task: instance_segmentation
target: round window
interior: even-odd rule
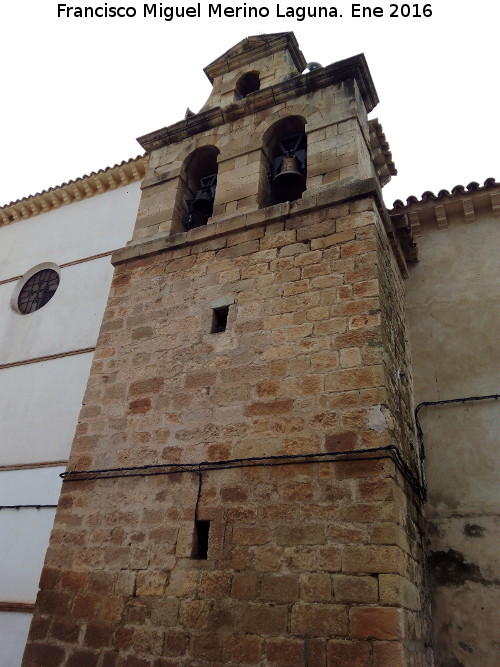
[[[22,314],[29,314],[41,308],[47,304],[54,295],[59,285],[60,279],[58,272],[50,268],[46,268],[35,273],[27,280],[21,288],[17,300],[17,310]]]

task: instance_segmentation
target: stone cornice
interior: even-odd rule
[[[292,78],[271,87],[265,88],[250,94],[244,99],[224,107],[219,107],[198,113],[170,126],[152,132],[137,139],[141,146],[149,152],[170,144],[179,142],[189,137],[232,121],[247,114],[254,113],[312,92],[349,79],[356,79],[367,112],[371,111],[379,101],[364,55],[360,54],[352,57]]]
[[[221,56],[204,68],[204,72],[212,84],[215,77],[252,63],[259,59],[277,52],[287,50],[290,54],[298,72],[302,72],[307,65],[293,32],[284,32],[265,35],[259,35],[246,38],[227,51]]]
[[[381,124],[377,118],[369,121],[370,145],[374,164],[382,186],[386,185],[391,180],[391,176],[397,175],[397,170],[392,158],[392,154]]]
[[[458,216],[467,224],[476,223],[476,213],[487,211],[496,219],[500,219],[500,183],[496,183],[494,178],[487,178],[482,187],[476,182],[471,182],[467,186],[457,185],[450,191],[441,189],[436,196],[432,191],[423,192],[420,200],[413,196],[408,197],[405,204],[400,200],[396,200],[390,213],[394,219],[407,218],[414,235],[419,236],[422,232],[422,224],[430,224],[442,230],[449,227],[449,215]]]
[[[142,180],[146,172],[148,159],[146,156],[140,156],[121,163],[98,171],[44,191],[10,203],[0,208],[0,226],[38,215],[71,203],[92,197],[99,194],[125,186],[133,182]]]
[[[150,237],[131,242],[125,247],[117,250],[113,253],[111,261],[114,266],[133,260],[209,241],[232,234],[236,231],[268,224],[337,204],[346,201],[370,196],[374,199],[403,278],[408,276],[404,248],[408,245],[405,240],[411,237],[411,230],[400,223],[399,228],[395,228],[384,205],[378,180],[374,177],[365,180],[352,182],[348,179],[323,186],[306,194],[299,200],[292,202],[286,202],[244,214],[233,214],[201,227],[177,234],[163,232]]]

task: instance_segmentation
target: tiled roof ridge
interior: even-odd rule
[[[32,195],[11,202],[0,207],[0,226],[14,222],[21,219],[26,219],[70,203],[91,197],[142,179],[146,171],[148,158],[142,154],[111,166],[90,173]]]
[[[483,191],[500,185],[493,177],[488,177],[482,186],[477,181],[472,181],[466,186],[459,184],[455,185],[451,190],[451,192],[445,189],[441,189],[436,196],[432,191],[426,191],[422,193],[420,200],[415,195],[410,195],[406,200],[406,205],[402,200],[398,199],[393,202],[393,207],[390,213],[397,213],[407,208],[413,204],[418,204],[432,202],[438,202],[443,200],[452,199],[457,195],[466,194],[466,191],[473,193],[477,191]]]
[[[444,189],[440,190],[437,195],[430,191],[425,191],[421,196],[420,200],[414,196],[407,197],[405,205],[400,199],[395,201],[392,209],[389,213],[394,221],[404,219],[404,224],[409,224],[413,235],[421,236],[423,224],[434,223],[440,231],[449,228],[451,216],[461,215],[464,222],[468,224],[472,224],[478,221],[477,214],[480,210],[490,210],[494,219],[500,219],[500,183],[496,182],[494,178],[488,177],[482,186],[474,180],[465,186],[459,184],[454,186],[450,192]]]

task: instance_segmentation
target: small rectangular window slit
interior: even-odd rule
[[[226,331],[229,310],[229,306],[221,306],[223,307],[214,308],[213,311],[211,333],[218,333]]]
[[[210,521],[205,521],[195,520],[192,551],[191,558],[199,560],[204,560],[208,559],[208,541],[209,537]]]

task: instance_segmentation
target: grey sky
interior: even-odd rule
[[[3,3],[0,14],[3,35],[0,44],[2,83],[0,205],[142,153],[134,138],[182,119],[187,106],[197,112],[211,90],[202,68],[244,37],[258,33],[294,30],[305,58],[325,65],[364,51],[381,101],[370,117],[380,118],[399,173],[385,189],[386,203],[428,190],[447,188],[492,176],[500,180],[498,123],[497,34],[500,17],[500,4],[489,0],[475,2],[436,0],[430,4],[432,18],[390,17],[391,2],[371,3],[384,9],[384,18],[350,18],[351,3],[341,1],[332,5],[294,0],[279,3],[281,14],[289,7],[336,6],[343,18],[311,19],[276,18],[278,3],[246,2],[247,7],[268,7],[269,18],[207,18],[208,3],[202,2],[202,18],[164,19],[142,16],[143,3],[131,1],[124,5],[138,9],[136,18],[58,19],[56,0],[27,0],[22,3]],[[225,3],[224,7],[243,7],[245,3]],[[105,4],[89,0],[84,5]],[[418,4],[420,14],[426,3]],[[416,4],[408,4],[412,14]]]

